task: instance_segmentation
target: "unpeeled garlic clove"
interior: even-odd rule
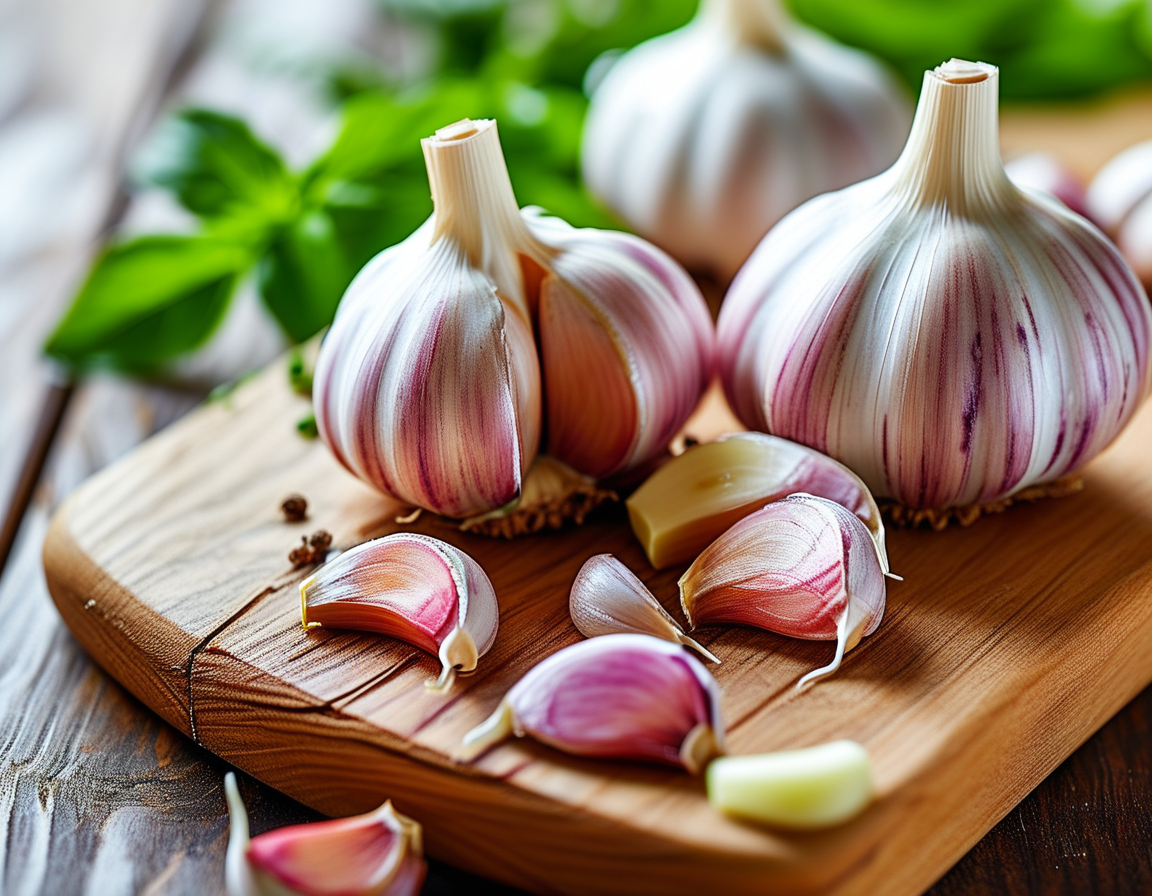
[[[682,607],[691,626],[724,623],[749,625],[794,638],[837,641],[833,662],[802,677],[797,686],[804,687],[838,670],[844,654],[879,627],[885,607],[886,586],[871,534],[856,516],[834,501],[798,493],[769,505],[737,522],[702,553],[679,581]]]
[[[227,896],[284,896],[291,893],[301,896],[415,896],[420,892],[427,869],[422,853],[422,830],[419,823],[394,811],[389,801],[372,812],[359,816],[280,828],[249,839],[248,816],[232,771],[225,776],[225,790],[230,819],[230,833],[225,862]]]
[[[693,559],[735,522],[767,504],[799,491],[836,501],[860,517],[874,537],[882,569],[889,571],[881,512],[866,485],[848,468],[815,450],[778,437],[752,432],[731,434],[717,441],[692,447],[657,470],[627,501],[630,524],[654,568],[661,569]]]
[[[1017,187],[1050,195],[1059,200],[1071,210],[1084,217],[1092,219],[1087,208],[1086,186],[1053,155],[1042,152],[1031,152],[1006,162],[1004,168],[1009,177]]]
[[[1114,246],[1096,228],[1058,203],[1016,188],[1003,171],[998,138],[998,71],[991,65],[953,60],[928,73],[906,151],[888,172],[802,205],[773,228],[736,278],[719,314],[720,373],[731,408],[746,426],[807,444],[850,466],[879,498],[892,498],[931,522],[970,518],[969,511],[1057,485],[1105,448],[1124,429],[1149,391],[1152,318],[1146,294]]]
[[[810,748],[755,755],[722,757],[712,762],[707,769],[707,790],[710,803],[724,813],[767,823],[778,827],[806,830],[823,828],[841,824],[858,814],[872,801],[874,792],[870,758],[866,749],[855,741],[839,740]]]
[[[370,262],[349,287],[317,360],[314,388],[318,431],[342,465],[383,492],[415,506],[456,518],[471,518],[512,508],[521,499],[526,473],[541,450],[588,477],[600,479],[641,466],[660,454],[693,410],[712,376],[714,335],[710,315],[695,283],[665,254],[631,235],[568,226],[563,222],[517,206],[493,121],[463,120],[422,141],[436,211],[423,227]]]
[[[450,686],[457,674],[474,671],[480,658],[491,648],[497,634],[499,610],[494,590],[482,568],[465,552],[437,539],[414,533],[398,533],[359,544],[320,568],[300,585],[302,624],[307,629],[318,626],[353,629],[390,635],[438,656],[442,665],[441,676],[431,685],[438,689]]]
[[[572,585],[569,606],[571,619],[578,630],[588,638],[620,633],[644,634],[689,647],[716,664],[720,662],[714,655],[686,634],[677,622],[664,609],[649,590],[633,573],[611,554],[598,554],[583,564]]]
[[[579,756],[650,761],[679,766],[697,774],[713,756],[723,752],[723,728],[719,712],[719,688],[702,664],[677,645],[642,634],[613,634],[594,638],[566,647],[536,665],[507,693],[490,719],[466,734],[463,742],[473,756],[510,736],[527,735],[563,751]]]

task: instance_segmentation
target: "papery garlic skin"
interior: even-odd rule
[[[840,740],[808,748],[756,755],[721,757],[709,765],[706,776],[709,802],[721,812],[789,829],[812,830],[841,824],[860,813],[873,799],[874,787],[869,754],[863,746],[853,741]]]
[[[877,178],[817,198],[789,215],[768,235],[732,285],[719,317],[720,370],[729,404],[746,425],[812,446],[851,467],[875,493],[916,509],[945,509],[998,501],[1030,486],[1053,481],[1081,467],[1115,438],[1148,392],[1151,316],[1144,292],[1116,250],[1093,226],[1053,199],[1020,191],[1009,182],[1000,160],[997,131],[997,70],[991,66],[954,61],[926,74],[921,102],[906,150],[894,167]]]
[[[815,195],[876,174],[895,160],[908,130],[910,111],[902,89],[877,61],[790,21],[777,0],[704,0],[696,18],[685,28],[643,43],[618,59],[594,91],[585,126],[582,154],[584,180],[592,191],[636,230],[692,269],[709,270],[726,281],[735,273],[767,230],[788,211]]]
[[[802,688],[838,670],[844,654],[877,629],[882,619],[886,602],[886,584],[871,535],[856,516],[834,501],[798,493],[768,506],[736,523],[701,554],[680,579],[681,605],[691,626],[729,623],[748,625],[803,640],[836,640],[836,652],[832,664],[805,675],[797,685]]]
[[[1128,148],[1104,165],[1093,180],[1087,192],[1087,206],[1093,217],[1115,240],[1121,252],[1144,284],[1152,286],[1152,141],[1147,141]]]
[[[434,686],[440,689],[450,686],[456,674],[475,671],[478,661],[495,643],[500,613],[494,588],[484,571],[466,552],[437,539],[414,533],[399,533],[358,544],[324,565],[300,585],[302,622],[305,629],[322,626],[377,632],[392,636],[439,656],[443,671]]]
[[[227,896],[410,896],[420,893],[427,869],[422,853],[422,828],[417,822],[394,811],[390,802],[365,815],[280,828],[249,839],[248,816],[232,771],[225,777],[225,790],[230,819],[230,833],[225,862]]]
[[[432,217],[407,240],[375,257],[350,285],[318,358],[314,389],[319,433],[345,467],[380,490],[419,507],[456,518],[475,517],[513,504],[520,496],[525,474],[540,449],[588,476],[603,478],[645,463],[661,451],[695,407],[712,374],[713,336],[710,316],[695,283],[665,254],[629,234],[577,229],[516,205],[493,121],[462,121],[423,141],[435,207]],[[545,423],[549,440],[539,445]]]
[[[620,633],[645,634],[688,647],[715,664],[721,662],[714,655],[686,634],[677,622],[664,609],[645,585],[612,554],[600,554],[592,557],[583,564],[572,585],[569,603],[570,616],[575,627],[588,638]]]
[[[889,573],[885,532],[879,508],[865,484],[847,467],[811,448],[781,438],[760,433],[746,432],[723,436],[715,442],[693,446],[658,469],[627,500],[630,524],[652,564],[657,570],[691,560],[739,519],[771,502],[801,491],[835,501],[860,517],[873,535],[883,571]]]
[[[536,665],[507,693],[490,719],[465,735],[464,743],[474,755],[508,737],[526,735],[568,753],[587,757],[650,761],[679,766],[694,774],[700,771],[712,757],[724,751],[718,685],[701,663],[675,644],[641,634],[609,634],[566,647]]]

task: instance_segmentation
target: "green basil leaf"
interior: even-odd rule
[[[292,340],[298,342],[306,340],[331,322],[340,299],[354,272],[340,243],[334,222],[326,211],[318,209],[308,212],[273,238],[258,267],[259,288],[263,301]]]
[[[202,345],[220,323],[237,283],[254,261],[252,247],[201,236],[146,236],[107,249],[97,261],[70,308],[47,343],[45,351],[77,370],[103,366],[134,373],[153,372],[165,363]]]
[[[257,138],[242,120],[204,109],[187,109],[165,121],[137,160],[135,175],[143,183],[171,190],[187,209],[200,216],[213,217],[228,213],[237,206],[256,209],[269,220],[283,220],[291,217],[298,202],[298,187],[277,153]]]

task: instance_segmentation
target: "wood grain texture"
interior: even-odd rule
[[[321,445],[291,434],[301,407],[277,366],[231,399],[197,411],[85,485],[60,511],[46,539],[45,558],[52,595],[76,637],[109,671],[175,726],[262,780],[329,814],[361,811],[387,797],[426,825],[428,852],[453,864],[538,892],[758,892],[915,893],[929,885],[1083,741],[1152,679],[1152,561],[1146,548],[1152,533],[1152,488],[1143,448],[1152,434],[1152,409],[1146,409],[1120,443],[1090,468],[1084,494],[1014,510],[962,531],[893,533],[891,557],[906,583],[891,587],[887,619],[833,680],[797,697],[791,686],[802,672],[826,661],[830,645],[793,641],[753,630],[706,630],[701,640],[725,662],[717,670],[732,753],[754,753],[851,736],[873,754],[880,799],[867,813],[843,828],[808,836],[786,836],[718,817],[706,804],[699,779],[663,769],[573,759],[526,741],[502,745],[471,765],[460,761],[460,736],[492,710],[505,690],[540,658],[580,637],[567,619],[566,589],[589,554],[613,550],[671,607],[678,570],[652,573],[617,513],[581,529],[508,543],[465,536],[429,517],[419,528],[464,547],[487,568],[502,602],[501,636],[478,670],[444,699],[421,687],[437,666],[432,658],[389,638],[300,629],[296,574],[283,558],[301,531],[326,527],[343,547],[394,529],[395,508],[338,468]],[[284,524],[276,508],[292,490],[309,496],[313,513],[304,524]]]

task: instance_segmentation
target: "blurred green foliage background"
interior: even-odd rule
[[[328,324],[350,279],[371,256],[409,235],[432,212],[419,139],[462,117],[496,117],[518,200],[525,205],[539,205],[579,226],[620,226],[585,193],[579,178],[579,139],[586,103],[585,75],[595,61],[685,24],[696,11],[696,0],[378,0],[381,15],[421,35],[431,50],[421,70],[400,80],[383,65],[354,54],[329,62],[318,82],[342,121],[335,142],[308,165],[294,171],[242,121],[209,110],[187,109],[161,125],[134,168],[139,187],[166,190],[200,222],[195,233],[150,235],[112,244],[98,259],[46,350],[77,373],[100,366],[140,375],[162,374],[170,362],[204,344],[217,329],[240,282],[253,277],[264,305],[291,341],[304,340]],[[886,59],[916,91],[924,70],[954,56],[998,64],[1005,101],[1080,97],[1128,82],[1152,79],[1152,0],[788,0],[798,19]]]

